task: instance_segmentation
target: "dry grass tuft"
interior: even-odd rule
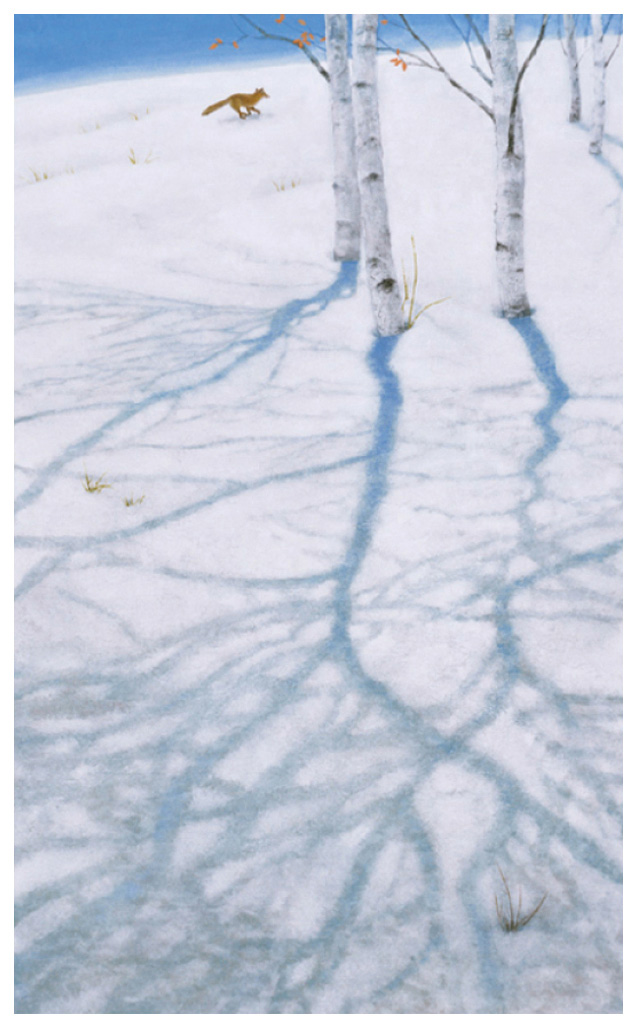
[[[530,922],[539,911],[548,895],[547,891],[531,912],[523,916],[521,912],[522,906],[522,890],[520,886],[519,891],[517,910],[514,910],[514,906],[510,890],[504,874],[498,865],[498,870],[503,882],[508,902],[509,911],[507,915],[502,907],[501,910],[496,893],[495,898],[495,902],[497,915],[500,926],[506,932],[514,932],[518,931]]]
[[[43,181],[48,180],[51,176],[48,171],[44,170],[42,171],[38,171],[32,168],[29,168],[34,182],[39,182]]]
[[[91,478],[85,470],[84,478],[82,484],[85,491],[89,493],[99,493],[105,489],[113,488],[110,484],[103,482],[104,474],[97,479]]]
[[[286,190],[286,185],[284,180],[279,183],[273,180],[273,184],[278,193]],[[300,183],[300,179],[295,180],[291,180],[290,188],[295,189]]]
[[[406,325],[407,330],[413,327],[420,315],[433,306],[444,302],[451,297],[446,297],[431,302],[425,305],[414,315],[415,298],[418,281],[418,263],[415,239],[412,234],[411,239],[412,246],[413,268],[412,280],[409,284],[405,270],[404,262],[402,264],[404,295],[402,306],[403,312],[409,304],[409,310]]]
[[[148,164],[156,159],[152,153],[152,149],[143,160],[137,157],[132,147],[129,151],[128,159],[133,165],[142,164],[140,163]]]

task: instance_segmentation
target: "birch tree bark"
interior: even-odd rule
[[[575,28],[575,20],[573,14],[563,14],[563,21],[567,61],[568,63],[570,90],[570,101],[569,122],[579,122],[581,118],[581,96]]]
[[[356,134],[357,162],[365,256],[365,265],[377,330],[380,336],[396,335],[404,330],[404,318],[392,254],[384,178],[377,85],[377,36],[378,14],[354,14],[353,19],[353,97]]]
[[[333,185],[336,211],[334,257],[338,261],[357,261],[360,255],[361,221],[355,138],[355,129],[348,55],[348,39],[347,18],[346,14],[325,14],[325,30],[328,67],[329,71],[334,160],[334,180]]]
[[[489,15],[489,23],[493,76],[493,112],[495,120],[496,154],[496,198],[495,211],[496,233],[496,260],[500,308],[503,316],[510,318],[527,316],[531,313],[525,283],[524,244],[524,212],[525,156],[522,116],[519,100],[519,81],[515,29],[515,16],[511,14]]]
[[[600,154],[602,150],[603,137],[605,120],[605,80],[606,62],[604,54],[604,36],[601,14],[591,14],[592,43],[593,51],[593,103],[592,122],[589,149],[590,154]]]

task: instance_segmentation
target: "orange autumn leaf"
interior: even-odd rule
[[[233,47],[237,49],[239,48],[238,43],[235,41],[233,41]]]
[[[216,37],[216,41],[218,44],[222,44],[223,41],[220,38]]]
[[[384,25],[388,23],[388,20],[386,19],[381,19],[381,24]]]
[[[275,23],[280,24],[284,21],[285,17],[285,14],[281,14],[276,20],[275,18]]]
[[[305,26],[306,25],[306,21],[302,19],[298,19],[298,23],[301,25]]]
[[[215,42],[209,48],[209,49],[214,50],[219,44]]]

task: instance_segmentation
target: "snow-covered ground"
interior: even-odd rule
[[[435,74],[380,63],[384,143],[394,249],[409,271],[412,233],[419,249],[421,303],[447,296],[398,341],[374,340],[363,269],[333,264],[328,87],[307,63],[117,82],[25,96],[16,100],[17,364],[17,1012],[28,1013],[608,1013],[620,1011],[620,478],[621,52],[609,66],[605,155],[590,157],[585,130],[568,124],[567,64],[557,42],[543,45],[525,80],[528,287],[535,317],[513,324],[494,317],[493,130],[487,117]],[[499,866],[526,914],[549,892],[541,911],[520,933],[503,932],[493,897],[505,901]],[[240,121],[228,107],[202,119],[206,104],[264,85],[261,118]],[[585,120],[591,97],[588,54],[582,62]],[[447,60],[471,82],[460,47]],[[86,493],[84,474],[110,488]]]

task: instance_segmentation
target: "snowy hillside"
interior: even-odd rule
[[[17,801],[17,1013],[616,1013],[621,1010],[620,673],[621,50],[608,68],[607,138],[601,159],[588,155],[586,131],[568,123],[568,79],[560,45],[543,44],[526,77],[523,98],[527,152],[527,280],[534,318],[510,323],[494,316],[493,129],[487,117],[438,76],[380,61],[381,113],[394,252],[410,272],[412,234],[418,248],[421,304],[448,296],[396,342],[375,339],[363,269],[334,263],[328,87],[307,63],[97,84],[16,99]],[[202,119],[207,104],[261,85],[268,91],[260,116],[241,121],[228,106]],[[518,933],[501,930],[493,897],[506,904],[500,867],[524,915],[549,893],[539,913]],[[465,80],[472,76],[460,47],[447,60]],[[590,105],[590,57],[582,61],[585,121]]]

